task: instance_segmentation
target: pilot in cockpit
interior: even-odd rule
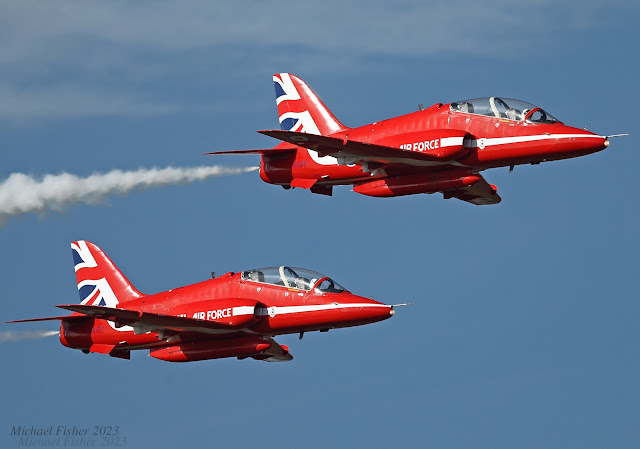
[[[296,287],[297,288],[303,290],[310,290],[312,286],[311,282],[307,278],[301,277],[297,277],[295,281]]]
[[[512,108],[508,108],[505,112],[507,119],[516,121],[522,120],[523,116],[522,111],[521,113],[518,109]]]
[[[456,103],[456,108],[459,112],[468,113],[473,113],[473,110],[471,106],[468,102],[458,102],[460,103]]]
[[[264,277],[263,273],[257,270],[253,270],[248,273],[248,279],[255,282],[264,282]]]

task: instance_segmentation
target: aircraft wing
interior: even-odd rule
[[[219,333],[230,332],[239,330],[244,326],[232,326],[213,321],[144,312],[132,310],[111,308],[100,306],[76,305],[60,305],[56,307],[90,316],[95,318],[108,320],[114,322],[117,327],[128,325],[146,332],[147,331],[177,333],[182,332]]]
[[[326,136],[281,130],[265,130],[257,132],[265,135],[318,152],[319,156],[332,156],[344,160],[347,164],[354,163],[360,165],[365,162],[373,162],[385,165],[395,163],[420,166],[439,165],[448,163],[433,155],[397,148]]]
[[[445,199],[450,198],[455,198],[477,205],[485,205],[496,204],[500,202],[501,198],[497,193],[497,189],[494,185],[490,185],[481,175],[480,180],[470,187],[462,190],[455,190],[443,192]]]
[[[114,322],[119,327],[127,325],[133,327],[135,333],[154,332],[160,334],[163,338],[184,332],[217,334],[221,333],[242,331],[243,326],[232,326],[213,321],[174,316],[124,309],[120,309],[98,306],[76,305],[59,305],[57,307],[95,318],[108,320]],[[293,357],[286,346],[278,344],[273,338],[266,338],[265,342],[270,343],[271,347],[259,353],[247,356],[258,360],[272,362],[280,362],[291,361]],[[108,354],[112,356],[126,359],[130,359],[130,350],[126,348],[119,348],[115,345],[103,344],[94,344],[88,349],[92,352]]]

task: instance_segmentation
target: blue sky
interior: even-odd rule
[[[68,172],[81,176],[118,169],[209,165],[244,166],[258,164],[255,156],[202,157],[207,151],[270,147],[276,143],[254,130],[278,127],[271,74],[288,70],[304,79],[345,125],[355,126],[413,111],[417,106],[492,95],[519,98],[541,106],[566,123],[604,134],[631,132],[601,153],[573,160],[487,171],[484,177],[499,188],[503,203],[482,208],[430,194],[383,200],[359,196],[346,187],[336,189],[332,198],[267,185],[252,173],[110,197],[101,206],[73,205],[63,212],[10,218],[0,229],[1,321],[58,314],[53,305],[78,301],[69,242],[84,238],[99,244],[142,292],[151,293],[203,280],[210,274],[285,263],[329,274],[353,292],[391,303],[416,302],[385,322],[357,328],[279,338],[295,355],[292,364],[271,364],[231,359],[184,364],[164,363],[137,352],[130,362],[68,350],[54,338],[1,343],[1,446],[18,447],[19,440],[9,435],[12,426],[71,426],[118,425],[129,447],[169,448],[207,444],[262,447],[427,446],[453,448],[632,448],[640,438],[638,331],[639,216],[637,199],[639,72],[636,30],[640,7],[633,1],[495,2],[322,2],[221,4],[202,1],[164,2],[7,1],[0,4],[0,182],[16,171],[40,176]],[[54,329],[50,323],[0,325],[0,332]]]

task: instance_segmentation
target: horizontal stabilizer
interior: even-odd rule
[[[69,315],[65,316],[61,316],[49,317],[29,319],[19,320],[7,321],[4,323],[9,323],[30,322],[46,321],[53,320],[65,320],[82,319],[86,319],[86,316],[82,315]]]
[[[249,154],[272,155],[285,155],[290,152],[295,151],[295,147],[291,145],[279,145],[274,148],[261,149],[239,150],[222,151],[203,153],[205,155],[214,155],[237,154]]]

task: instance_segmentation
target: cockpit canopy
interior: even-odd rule
[[[531,123],[542,123],[549,124],[559,122],[556,118],[542,109],[532,104],[519,100],[506,98],[492,97],[482,98],[458,101],[450,104],[450,111],[482,115],[497,118],[518,121],[526,120]]]
[[[339,293],[347,291],[342,286],[328,277],[317,272],[302,268],[283,266],[278,267],[269,267],[243,271],[241,275],[241,279],[251,281],[308,291],[315,287],[318,292],[325,293]]]

